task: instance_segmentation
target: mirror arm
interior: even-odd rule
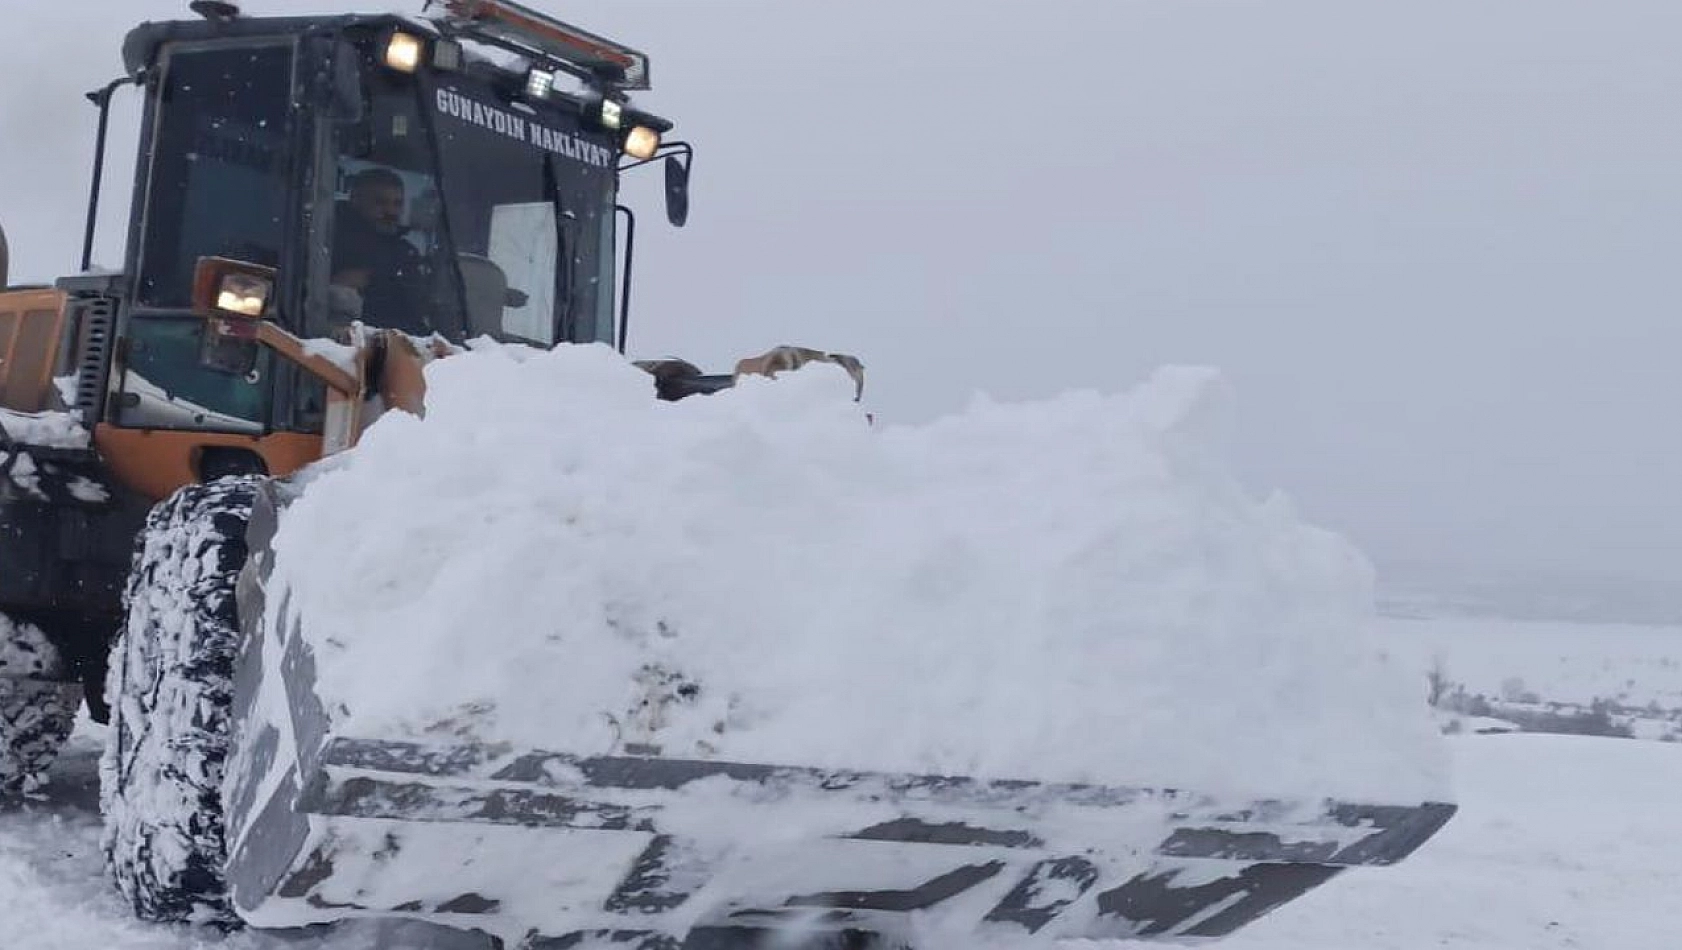
[[[623,204],[616,204],[614,210],[616,214],[622,214],[626,221],[625,256],[620,292],[619,324],[616,342],[618,350],[622,355],[626,352],[628,343],[628,331],[634,255],[636,218],[633,209]],[[650,158],[631,162],[617,167],[616,174],[681,155],[686,176],[692,167],[694,158],[694,149],[688,142],[674,141],[663,144]]]
[[[126,84],[141,84],[144,80],[144,72],[133,76],[126,76],[112,81],[100,89],[87,94],[87,98],[97,107],[99,114],[97,127],[91,186],[80,271],[87,272],[91,267],[107,145],[111,99],[117,89]]]
[[[660,161],[675,154],[683,154],[686,167],[692,166],[694,155],[694,149],[689,143],[682,141],[673,141],[662,144],[651,158],[629,162],[618,167],[620,173]]]

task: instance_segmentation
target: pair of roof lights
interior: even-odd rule
[[[619,101],[605,97],[592,102],[586,113],[608,131],[623,132],[621,146],[626,155],[639,160],[653,159],[660,146],[662,130],[650,124],[633,124],[625,128],[627,120],[645,118],[639,114],[632,114]],[[421,37],[398,30],[392,32],[386,43],[383,55],[384,65],[395,71],[411,75],[418,71],[424,58],[426,43]],[[546,101],[554,95],[556,74],[552,71],[534,67],[527,74],[526,97],[539,101]],[[434,64],[444,68],[458,68],[460,63],[460,47],[452,43],[440,43],[434,54]]]

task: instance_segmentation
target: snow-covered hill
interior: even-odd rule
[[[1383,643],[1401,658],[1423,672],[1437,665],[1451,681],[1463,684],[1470,690],[1500,699],[1527,692],[1545,701],[1586,705],[1600,699],[1637,707],[1655,704],[1666,709],[1682,709],[1682,627],[1605,623],[1598,624],[1470,618],[1401,619],[1383,618],[1377,628]]]
[[[1682,746],[1608,739],[1520,735],[1452,738],[1462,811],[1438,837],[1402,866],[1348,873],[1216,947],[1229,950],[1672,950],[1682,929],[1682,909],[1673,898],[1682,888],[1682,815],[1673,807],[1676,788],[1682,788]],[[437,934],[364,927],[331,933],[217,936],[131,922],[101,876],[93,788],[98,727],[84,723],[70,753],[54,771],[56,802],[0,812],[0,947],[36,950],[402,950],[469,950],[473,941],[441,941]],[[1121,944],[1083,943],[1069,950],[1120,950]]]

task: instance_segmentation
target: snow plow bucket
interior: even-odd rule
[[[839,934],[879,934],[890,943],[948,945],[959,936],[993,933],[1035,943],[1067,938],[1192,938],[1225,935],[1353,866],[1393,864],[1415,850],[1449,820],[1456,808],[1447,803],[1236,802],[1185,791],[848,771],[633,755],[593,756],[467,744],[429,744],[340,734],[314,691],[314,660],[285,605],[262,603],[281,485],[260,496],[248,536],[253,558],[241,580],[240,603],[248,636],[236,673],[235,745],[225,789],[230,883],[237,912],[257,926],[289,926],[355,917],[407,917],[496,935],[509,946],[559,949],[602,940],[647,948],[793,946]]]

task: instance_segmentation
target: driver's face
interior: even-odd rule
[[[390,185],[377,183],[358,188],[351,197],[351,203],[376,230],[385,234],[396,234],[401,230],[404,205],[404,194],[401,188]]]

